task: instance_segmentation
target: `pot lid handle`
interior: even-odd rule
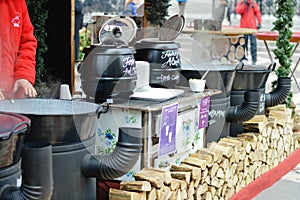
[[[276,66],[276,62],[273,62],[269,65],[268,70],[274,71]]]
[[[127,44],[132,41],[136,34],[137,30],[137,26],[134,20],[131,18],[127,16],[122,16],[118,17],[115,17],[108,20],[103,24],[99,31],[98,36],[99,42],[100,44],[109,45],[116,45],[116,46],[120,45]]]
[[[184,16],[175,15],[170,18],[164,23],[159,31],[158,36],[160,41],[172,41],[178,37],[182,30],[185,24],[185,20]]]
[[[240,63],[237,63],[235,67],[235,71],[239,71],[243,70],[244,66],[244,63],[242,62],[238,62]]]

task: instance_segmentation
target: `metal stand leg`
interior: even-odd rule
[[[300,57],[299,57],[292,71],[290,68],[291,75],[293,78],[299,91],[300,91],[300,87],[294,74],[294,73],[296,70],[300,61]],[[300,43],[296,43],[296,44],[291,54],[291,59],[293,56],[293,55],[297,48],[299,44]]]
[[[271,56],[270,50],[266,41],[267,40],[263,40],[268,53],[269,57],[271,61],[271,63],[275,62],[273,60],[272,54]]]

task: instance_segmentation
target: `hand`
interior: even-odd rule
[[[19,79],[17,80],[16,80],[14,84],[13,93],[17,92],[19,89],[23,89],[25,94],[26,95],[30,97],[36,97],[37,95],[37,93],[34,87],[33,86],[28,80],[24,79]]]
[[[261,28],[261,24],[258,24],[257,27],[257,29],[260,29]]]

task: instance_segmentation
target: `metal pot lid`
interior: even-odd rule
[[[157,38],[146,38],[139,41],[135,44],[135,48],[136,50],[143,49],[176,49],[180,47],[180,44],[173,41],[161,41]]]
[[[177,38],[178,36],[181,32],[183,28],[185,23],[185,19],[183,16],[175,15],[174,15],[166,21],[161,28],[158,34],[158,37],[160,41],[171,41]]]
[[[72,100],[74,101],[67,100],[55,99],[49,99],[29,98],[27,99],[15,99],[13,104],[8,100],[4,100],[0,101],[0,111],[5,112],[10,112],[27,115],[32,115],[41,116],[45,115],[48,116],[50,115],[59,116],[66,115],[64,116],[72,115],[91,114],[96,113],[100,106],[98,104],[81,101]]]
[[[0,140],[4,140],[9,139],[12,134],[17,134],[22,132],[26,132],[28,129],[29,131],[30,121],[31,123],[30,119],[25,116],[17,114],[11,113],[0,112]]]
[[[123,16],[119,17],[115,17],[108,20],[104,23],[99,31],[98,36],[99,41],[101,45],[117,45],[115,46],[126,45],[132,41],[136,34],[137,30],[137,26],[135,22],[132,18],[125,16],[126,17]]]

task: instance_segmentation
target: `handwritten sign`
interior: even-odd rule
[[[127,56],[123,58],[123,70],[124,76],[136,76],[137,70],[136,72],[136,68],[134,56],[130,55],[131,56]]]
[[[156,76],[156,80],[157,80],[161,83],[167,82],[170,81],[178,81],[179,79],[179,74],[175,73],[177,74],[166,74],[168,75],[164,74],[161,74]]]
[[[165,105],[162,109],[161,123],[159,144],[158,157],[162,156],[167,155],[176,151],[176,127],[178,112],[178,103],[177,103],[166,106]]]
[[[167,50],[162,52],[161,55],[162,63],[161,67],[162,69],[168,67],[177,68],[175,67],[180,67],[181,65],[179,57],[179,53],[177,49],[175,50]]]
[[[199,113],[198,129],[204,128],[208,126],[209,114],[210,100],[210,96],[206,96],[208,97],[205,97],[200,100]]]

